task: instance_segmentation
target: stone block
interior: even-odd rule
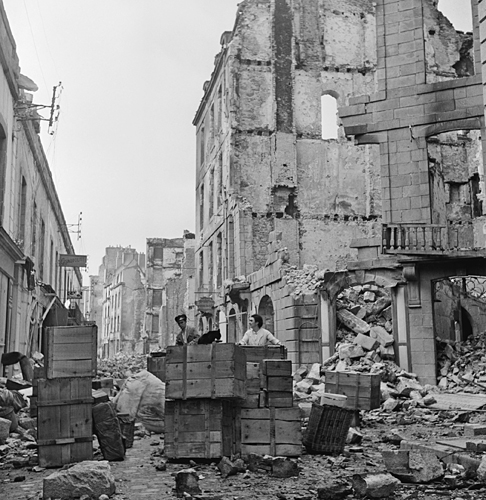
[[[339,321],[352,331],[356,333],[360,333],[364,334],[369,332],[370,328],[369,324],[364,321],[360,319],[350,312],[344,309],[337,311],[337,317]]]
[[[343,500],[352,494],[352,486],[348,483],[335,482],[335,483],[328,484],[322,487],[318,488],[317,493],[317,498],[320,500]]]
[[[382,473],[380,474],[375,474],[361,475],[355,474],[352,478],[353,487],[356,493],[360,496],[365,496],[373,498],[390,498],[400,483],[400,481],[390,474]]]
[[[427,483],[433,480],[441,478],[444,474],[444,469],[442,464],[433,452],[422,450],[394,450],[390,451],[383,451],[382,456],[388,472],[402,481],[408,483]]]
[[[53,498],[72,499],[81,497],[86,494],[89,498],[98,498],[102,495],[112,496],[116,491],[115,480],[111,472],[110,464],[106,461],[86,461],[75,465],[69,469],[57,471],[43,479],[43,498]]]
[[[351,359],[360,358],[364,356],[365,352],[361,346],[354,344],[345,344],[339,347],[339,356],[341,360],[346,359]]]
[[[272,462],[272,470],[271,475],[275,477],[282,478],[298,477],[300,473],[300,469],[296,461],[290,459],[285,457],[275,457]]]
[[[408,397],[412,391],[416,390],[417,391],[422,391],[423,387],[417,382],[409,378],[405,377],[398,377],[398,382],[396,386],[396,389],[400,396]]]
[[[201,493],[201,490],[198,484],[199,479],[197,472],[193,469],[184,469],[176,473],[175,480],[176,485],[175,489],[178,497],[195,495]]]
[[[464,426],[464,436],[467,437],[471,437],[483,435],[486,435],[486,425],[482,424],[472,424],[466,423]]]
[[[0,445],[1,445],[5,444],[7,439],[8,439],[10,431],[11,421],[7,419],[3,418],[0,417]]]
[[[372,326],[370,332],[370,337],[377,340],[382,346],[386,347],[391,346],[394,342],[393,336],[388,333],[386,329],[381,326]]]
[[[217,466],[223,478],[225,478],[232,475],[236,475],[238,472],[238,467],[227,457],[223,457]]]
[[[368,351],[372,351],[376,349],[380,346],[379,342],[375,339],[369,336],[361,334],[359,334],[354,338],[354,343],[359,346]]]

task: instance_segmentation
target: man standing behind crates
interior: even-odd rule
[[[238,345],[257,346],[263,346],[272,344],[275,345],[282,345],[280,341],[269,331],[263,328],[263,320],[261,316],[257,314],[253,314],[249,320],[250,328],[244,335]]]
[[[179,326],[181,330],[176,337],[176,345],[192,344],[196,344],[199,337],[199,335],[196,331],[195,328],[187,325],[187,317],[184,313],[175,317],[175,321]]]

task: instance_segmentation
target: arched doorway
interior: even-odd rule
[[[258,313],[263,319],[263,327],[275,334],[274,321],[274,310],[273,303],[271,299],[267,294],[261,300],[258,309]]]

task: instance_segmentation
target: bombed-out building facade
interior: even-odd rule
[[[220,326],[227,341],[238,341],[248,326],[248,316],[256,312],[264,317],[266,327],[285,343],[294,364],[324,361],[334,353],[339,325],[347,320],[342,307],[352,294],[368,293],[379,299],[365,307],[351,309],[359,321],[381,316],[380,297],[384,306],[383,325],[394,340],[390,354],[402,368],[415,372],[423,382],[436,383],[436,339],[457,340],[481,331],[485,322],[484,288],[486,240],[484,209],[484,107],[482,62],[486,59],[481,47],[485,2],[472,0],[471,32],[458,32],[440,10],[440,2],[429,0],[305,0],[245,0],[240,2],[233,31],[221,36],[221,49],[194,120],[197,136],[195,275],[196,319],[202,331]],[[322,129],[324,123],[336,123],[332,139]],[[329,98],[334,104],[334,111],[325,104]]]

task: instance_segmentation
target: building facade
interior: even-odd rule
[[[67,298],[81,296],[82,278],[78,268],[60,267],[60,256],[75,253],[49,167],[39,136],[40,121],[34,107],[31,83],[21,75],[14,38],[10,30],[3,4],[0,1],[0,62],[3,71],[0,77],[0,190],[0,355],[5,352],[18,351],[29,356],[34,352],[42,350],[42,329],[47,326],[68,324],[68,312],[64,305]],[[78,310],[75,305],[77,299],[73,299],[73,308]]]
[[[204,95],[194,120],[197,136],[196,292],[214,301],[212,320],[222,327],[228,340],[237,341],[246,329],[248,314],[260,311],[277,336],[286,343],[293,363],[322,361],[334,353],[337,297],[344,288],[373,283],[391,290],[396,359],[403,367],[414,371],[426,382],[435,382],[435,338],[441,313],[433,310],[438,283],[465,275],[479,283],[484,275],[485,240],[483,211],[484,183],[483,139],[484,114],[481,66],[480,25],[482,2],[472,1],[474,29],[470,34],[457,31],[431,0],[327,1],[245,0],[239,4],[234,30],[223,34],[211,79],[204,84]],[[296,294],[288,279],[291,269],[313,266],[320,270],[316,290],[306,296]],[[329,139],[324,133],[325,122],[335,123],[335,137]],[[324,104],[330,98],[334,100],[337,117]],[[199,311],[205,329],[209,326],[207,314]],[[449,320],[464,323],[458,316]]]

